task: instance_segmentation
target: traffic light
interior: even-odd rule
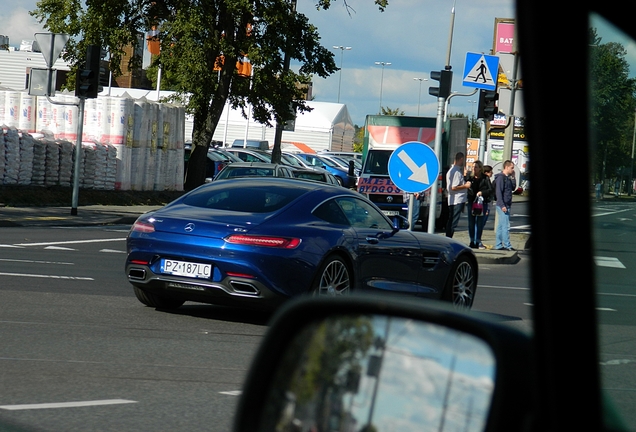
[[[478,118],[485,119],[491,119],[493,115],[498,113],[498,108],[496,104],[499,96],[498,92],[495,90],[485,90],[481,89],[480,92],[478,108]]]
[[[429,87],[429,94],[439,98],[446,98],[450,95],[452,82],[452,70],[442,70],[440,71],[430,71],[430,78],[433,80],[439,81],[439,87]]]
[[[99,91],[100,63],[101,59],[101,47],[97,45],[89,45],[87,48],[87,53],[85,67],[77,71],[76,81],[75,96],[82,98],[96,98]]]

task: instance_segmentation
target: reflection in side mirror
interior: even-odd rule
[[[309,324],[299,331],[283,353],[268,394],[263,400],[268,401],[257,430],[273,431],[483,431],[486,425],[494,389],[496,362],[490,346],[477,337],[441,325],[404,318],[381,315],[333,315]]]

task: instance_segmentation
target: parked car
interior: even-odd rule
[[[186,194],[162,208],[139,216],[128,234],[125,273],[139,301],[147,306],[171,309],[178,308],[186,301],[264,308],[276,307],[286,300],[303,294],[326,295],[344,295],[354,291],[369,291],[406,294],[444,300],[466,310],[472,306],[477,286],[478,266],[472,250],[458,241],[441,236],[414,232],[397,227],[373,204],[355,191],[316,182],[269,177],[265,178],[237,178],[208,183]]]
[[[242,162],[239,158],[234,155],[219,148],[212,148],[208,150],[206,164],[206,182],[210,181],[227,165],[234,162]],[[191,143],[186,143],[184,147],[184,173],[186,173],[191,151]]]
[[[294,176],[297,178],[309,180],[317,181],[337,186],[341,186],[337,178],[327,171],[323,169],[319,168],[295,168],[293,171]]]
[[[352,189],[356,188],[357,184],[357,179],[355,175],[350,175],[347,168],[342,167],[340,164],[326,157],[319,156],[316,154],[302,153],[298,153],[297,156],[302,157],[311,166],[325,169],[334,175],[339,181],[342,186]]]
[[[361,163],[362,161],[362,154],[358,152],[332,151],[334,150],[323,150],[318,153],[320,155],[333,156],[337,156],[341,157],[354,159]]]
[[[227,166],[213,180],[220,180],[239,177],[281,177],[294,178],[294,171],[291,167],[281,164],[276,164],[261,162],[237,162]]]
[[[238,158],[245,162],[262,162],[271,163],[271,155],[267,151],[254,148],[227,147],[223,150],[232,154]]]

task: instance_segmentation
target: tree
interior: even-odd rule
[[[590,56],[590,68],[589,77],[591,81],[590,90],[590,130],[594,149],[592,153],[592,168],[595,173],[595,177],[603,180],[614,177],[625,164],[625,160],[631,160],[631,145],[634,123],[636,80],[629,78],[629,65],[625,58],[627,52],[621,44],[612,42],[603,44],[595,29],[591,28],[589,32]]]
[[[388,107],[381,107],[381,115],[400,116],[406,115],[405,114],[405,112],[399,109],[400,108],[392,109]]]
[[[111,70],[116,77],[120,74],[125,47],[141,43],[149,30],[156,29],[161,50],[153,63],[162,70],[162,79],[176,93],[173,99],[184,104],[188,113],[193,115],[193,147],[186,177],[186,191],[204,183],[206,154],[226,102],[244,112],[248,105],[252,107],[251,118],[270,127],[274,120],[278,125],[292,119],[295,112],[309,111],[301,96],[297,83],[308,82],[312,74],[324,78],[337,70],[332,52],[320,45],[317,28],[310,24],[306,16],[295,11],[296,0],[108,0],[40,0],[32,14],[50,32],[70,34],[71,38],[65,48],[64,59],[74,65],[74,73],[85,55],[87,45],[96,44],[106,48],[110,54]],[[247,57],[252,67],[250,77],[239,72],[236,62]],[[329,9],[332,0],[316,0],[317,9]],[[128,66],[134,69],[141,65],[141,57],[132,57]],[[288,68],[291,59],[298,61],[301,65],[296,73]],[[375,0],[381,11],[387,4],[387,0]],[[274,148],[273,160],[280,159],[280,148]],[[74,76],[72,72],[68,82],[73,86]]]

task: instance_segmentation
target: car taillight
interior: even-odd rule
[[[301,243],[301,239],[297,238],[290,238],[266,236],[242,235],[230,235],[224,239],[227,243],[237,244],[269,247],[289,249],[294,249]]]
[[[155,228],[153,224],[143,221],[136,220],[131,229],[131,231],[138,232],[147,233],[151,233],[155,231]]]

